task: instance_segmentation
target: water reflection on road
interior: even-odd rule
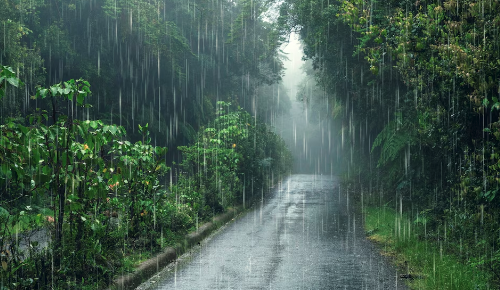
[[[179,262],[163,271],[149,289],[406,289],[395,270],[377,252],[373,245],[365,239],[361,222],[361,217],[350,210],[349,197],[342,193],[336,177],[312,175],[293,175],[282,182],[268,198],[197,248]]]

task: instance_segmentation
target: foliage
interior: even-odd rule
[[[287,110],[285,102],[271,98],[283,68],[277,52],[281,42],[274,25],[264,18],[270,1],[225,0],[213,2],[201,0],[133,1],[77,1],[4,0],[0,12],[0,150],[0,223],[1,227],[0,248],[11,247],[8,254],[1,257],[8,271],[2,272],[2,282],[14,289],[51,287],[58,288],[104,287],[116,273],[131,270],[128,255],[137,250],[159,251],[163,246],[172,245],[202,217],[221,211],[252,190],[265,187],[290,168],[290,158],[281,139],[240,109],[236,117],[216,116],[215,100],[229,100],[257,115],[272,118]],[[209,136],[224,143],[207,145],[210,153],[225,157],[233,163],[209,163],[218,175],[206,182],[210,192],[203,186],[192,192],[196,179],[182,177],[169,187],[164,176],[169,169],[166,165],[180,155],[161,146],[173,147],[199,142],[207,127],[223,131],[221,136]],[[51,233],[49,251],[43,251],[35,245],[24,248],[13,236],[19,232],[23,235],[38,227]],[[232,122],[244,114],[252,130],[233,140],[226,136],[233,134]],[[185,145],[187,155],[196,153]]]
[[[369,186],[370,191],[383,192],[385,198],[414,213],[426,211],[427,230],[438,236],[444,229],[453,237],[443,250],[459,256],[464,263],[475,261],[485,269],[497,274],[500,264],[498,259],[500,206],[498,202],[500,133],[499,135],[499,83],[497,78],[500,67],[498,2],[470,1],[454,1],[432,2],[341,0],[336,1],[288,0],[281,5],[280,32],[299,30],[307,57],[313,60],[318,81],[328,93],[331,103],[340,103],[344,111],[336,118],[342,123],[337,145],[344,153],[343,164],[352,180]],[[466,256],[459,254],[461,247],[481,249]]]
[[[401,216],[392,209],[386,207],[378,208],[368,207],[366,211],[366,218],[365,227],[369,239],[378,243],[382,246],[386,254],[394,256],[403,274],[412,277],[408,282],[411,288],[422,289],[491,289],[491,285],[487,281],[491,279],[491,274],[471,263],[467,264],[461,264],[458,258],[443,251],[444,245],[448,242],[444,238],[437,244],[427,240],[421,240],[416,233],[423,231],[424,225],[416,220],[412,222],[406,215]]]
[[[4,97],[5,93],[5,91],[4,87],[7,83],[15,87],[17,87],[21,84],[22,86],[22,82],[19,81],[11,67],[0,66],[0,99]]]
[[[183,161],[181,165],[186,174],[182,176],[179,183],[171,190],[177,193],[181,202],[190,205],[199,217],[204,218],[208,217],[240,202],[244,203],[250,196],[244,196],[248,187],[255,186],[254,190],[250,190],[251,194],[258,189],[265,188],[274,182],[268,179],[272,176],[278,180],[284,175],[289,173],[291,169],[291,155],[281,138],[271,131],[262,123],[255,123],[254,118],[240,108],[233,110],[230,103],[218,102],[217,112],[215,120],[199,132],[196,143],[190,146],[179,147],[183,154]]]
[[[163,188],[161,178],[170,169],[166,165],[166,148],[152,145],[148,125],[138,127],[143,140],[132,143],[126,140],[126,130],[121,126],[109,125],[99,120],[78,120],[60,113],[59,104],[66,104],[68,108],[91,108],[86,99],[91,94],[89,82],[79,79],[60,83],[47,88],[38,88],[34,99],[49,99],[52,106],[51,112],[40,109],[23,120],[9,119],[5,125],[0,125],[0,196],[0,242],[2,268],[1,279],[11,289],[54,287],[82,287],[89,285],[104,287],[114,276],[131,267],[137,251],[149,250],[153,253],[177,242],[178,237],[194,227],[199,219],[208,218],[234,204],[252,180],[257,190],[274,182],[266,176],[276,174],[276,179],[290,171],[291,157],[282,140],[242,109],[232,110],[229,103],[218,102],[217,116],[210,126],[197,133],[197,142],[191,146],[179,147],[184,156],[182,166],[190,175],[183,175],[168,191]],[[31,239],[29,230],[39,228],[50,233],[48,251],[42,250],[40,237]],[[9,68],[3,68],[1,80],[18,87],[21,83]]]
[[[401,115],[397,115],[395,119],[390,121],[377,136],[374,141],[372,147],[372,152],[376,147],[381,146],[380,158],[377,165],[381,166],[385,165],[389,162],[393,161],[401,155],[401,151],[408,147],[415,144],[415,130],[412,125],[412,122],[407,120],[403,121]]]
[[[267,0],[223,0],[214,2],[199,0],[134,1],[123,0],[90,2],[79,0],[74,1],[6,0],[2,4],[0,15],[0,65],[9,64],[26,85],[8,92],[8,98],[4,98],[0,110],[0,121],[10,117],[25,116],[39,108],[38,102],[25,97],[35,94],[37,85],[47,86],[72,78],[84,78],[93,84],[94,95],[88,97],[95,110],[68,110],[75,119],[99,119],[107,123],[115,123],[126,128],[132,141],[141,140],[141,133],[137,131],[137,124],[148,123],[151,137],[158,145],[176,147],[193,141],[191,133],[211,120],[212,110],[216,100],[228,100],[250,110],[258,97],[262,102],[261,108],[265,109],[266,98],[259,98],[258,89],[265,84],[275,83],[280,79],[282,68],[278,55],[280,43],[275,26],[263,17],[269,8]],[[170,161],[177,156],[170,151],[167,157]]]
[[[51,258],[58,269],[55,284],[60,285],[69,282],[79,284],[90,279],[85,273],[98,273],[95,283],[103,285],[115,274],[125,253],[119,253],[126,241],[125,234],[132,238],[149,237],[156,239],[157,230],[161,223],[155,224],[156,216],[151,217],[157,207],[166,206],[165,194],[160,191],[159,178],[169,169],[165,164],[166,148],[152,146],[148,136],[147,125],[139,130],[143,135],[143,141],[132,144],[128,141],[121,141],[126,133],[123,127],[105,124],[98,120],[82,121],[58,114],[57,104],[59,99],[65,102],[74,102],[79,106],[86,106],[85,99],[90,93],[90,84],[83,80],[71,80],[47,88],[39,88],[34,98],[51,98],[52,107],[52,125],[46,125],[50,115],[43,109],[28,117],[27,125],[12,120],[0,126],[1,134],[0,150],[2,161],[0,180],[2,187],[2,230],[1,249],[11,248],[5,257],[2,281],[17,288],[28,287],[26,281],[31,281],[29,287],[37,287],[46,285],[51,267],[46,267]],[[45,217],[52,235],[50,251],[42,255],[39,250],[28,250],[20,247],[22,240],[13,239],[15,233],[7,225],[18,223],[26,212],[17,210],[16,204],[41,197],[43,204],[53,209],[53,215]],[[19,272],[21,265],[34,266]],[[42,216],[38,214],[35,221],[39,223]]]

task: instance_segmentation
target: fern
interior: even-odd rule
[[[373,152],[377,147],[381,146],[381,151],[378,163],[378,167],[383,166],[389,162],[394,160],[402,153],[404,148],[409,144],[413,144],[415,139],[414,129],[410,122],[407,121],[403,123],[401,120],[402,119],[399,113],[394,120],[390,121],[378,135],[374,141],[371,151]]]

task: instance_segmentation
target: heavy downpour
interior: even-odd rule
[[[2,0],[0,12],[0,290],[35,289],[500,289],[500,2],[496,0],[400,1],[350,0]]]

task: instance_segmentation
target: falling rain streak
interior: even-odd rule
[[[115,0],[36,1],[4,0],[0,16],[0,289],[58,289],[107,288],[127,272],[139,271],[141,261],[160,256],[185,239],[185,234],[196,235],[219,215],[252,205],[248,212],[165,269],[166,275],[153,287],[202,288],[378,288],[459,289],[494,289],[500,286],[500,100],[500,2],[491,0],[408,1],[298,0]],[[395,270],[365,238],[365,234],[401,261]]]

